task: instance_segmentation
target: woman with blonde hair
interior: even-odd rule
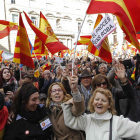
[[[71,87],[73,98],[68,94],[67,93],[62,84],[59,82],[54,83],[49,87],[48,92],[48,96],[46,104],[47,108],[49,108],[51,111],[51,115],[50,113],[49,118],[52,124],[52,130],[54,134],[54,139],[57,140],[83,140],[85,139],[81,131],[76,131],[67,127],[64,123],[64,118],[63,111],[61,107],[61,104],[68,101],[70,99],[71,99],[70,102],[73,103],[72,109],[72,113],[76,116],[81,115],[85,110],[84,100],[83,99],[77,88],[78,78],[78,77],[74,75],[70,77],[70,81],[69,82]],[[80,99],[77,103],[77,98]]]
[[[68,102],[61,105],[64,113],[64,117],[65,125],[71,128],[72,129],[85,131],[86,135],[86,140],[122,140],[123,138],[127,138],[139,140],[140,136],[140,123],[136,123],[129,120],[130,119],[125,118],[122,116],[115,116],[116,112],[114,108],[114,104],[111,92],[109,90],[101,88],[97,88],[94,92],[92,96],[89,104],[91,113],[93,114],[85,114],[77,117],[73,115],[71,111],[71,107]]]

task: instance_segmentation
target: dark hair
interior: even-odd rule
[[[6,69],[8,69],[12,77],[12,74],[9,68],[3,68],[0,72],[0,88],[4,87],[3,86],[3,84],[5,81],[3,77],[3,71]],[[10,78],[11,78],[11,77],[10,76]],[[9,78],[9,80],[10,80],[10,79]]]
[[[91,86],[92,84],[92,90],[94,91],[96,88],[96,84],[101,83],[102,79],[103,80],[104,78],[107,83],[107,89],[111,90],[112,88],[112,86],[107,77],[108,76],[106,76],[102,74],[97,74],[99,75],[96,75],[92,81]]]
[[[18,90],[16,92],[12,107],[12,112],[16,115],[18,114],[21,109],[25,107],[25,106],[28,102],[29,101],[29,97],[36,92],[39,92],[37,88],[30,82],[25,82],[25,84],[24,82],[20,88],[18,88]]]

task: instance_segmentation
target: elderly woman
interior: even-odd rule
[[[71,106],[67,103],[65,103],[61,105],[64,113],[64,118],[66,126],[70,127],[72,129],[85,131],[87,140],[121,140],[124,138],[129,138],[139,140],[140,136],[140,123],[136,123],[131,121],[130,120],[125,118],[122,116],[115,116],[116,112],[114,108],[114,104],[111,92],[109,90],[101,88],[97,88],[94,92],[91,98],[90,103],[90,112],[91,110],[92,114],[85,114],[78,117],[73,116],[73,115],[71,112]]]
[[[119,99],[125,99],[126,97],[124,94],[122,89],[119,89],[112,86],[107,77],[108,76],[106,76],[102,74],[97,74],[99,75],[96,75],[92,81],[92,88],[93,92],[96,88],[101,88],[110,90],[113,96],[114,101],[115,103],[114,105],[117,112],[117,115],[122,115],[122,113],[120,107]]]
[[[50,110],[43,106],[44,105],[39,104],[39,94],[38,90],[32,83],[28,82],[24,83],[23,84],[17,91],[14,102],[13,103],[12,112],[14,113],[14,117],[12,120],[11,124],[9,124],[6,128],[3,140],[16,140],[14,139],[23,140],[34,140],[32,139],[39,140],[50,140],[51,138],[51,132],[52,132],[50,127],[51,125],[49,118],[48,117],[49,111]]]
[[[49,87],[48,94],[47,103],[47,107],[50,108],[51,112],[51,113],[49,116],[50,120],[52,124],[52,131],[54,132],[55,138],[55,139],[60,140],[84,140],[84,138],[81,132],[80,131],[76,131],[67,127],[64,123],[64,117],[63,112],[61,106],[62,103],[66,102],[70,99],[72,98],[66,91],[61,83],[57,82],[58,83],[54,83]],[[84,101],[77,89],[78,77],[73,75],[74,76],[70,77],[70,84],[72,92],[74,103],[73,101],[72,112],[75,116],[81,115],[84,111],[85,110]],[[81,99],[77,101],[77,99]]]

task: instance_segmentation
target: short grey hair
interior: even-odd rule
[[[103,63],[101,63],[98,67],[99,70],[102,65],[106,67],[107,70],[107,65]]]

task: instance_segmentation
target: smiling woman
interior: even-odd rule
[[[86,114],[76,117],[72,114],[71,109],[71,107],[72,106],[63,104],[61,105],[64,113],[64,117],[65,125],[71,128],[72,129],[85,131],[86,135],[86,140],[123,140],[123,138],[127,138],[139,140],[140,136],[140,127],[140,123],[136,123],[129,120],[130,119],[125,118],[122,116],[115,116],[116,112],[114,108],[114,104],[111,92],[109,90],[101,88],[97,88],[94,92],[91,98],[90,103],[90,112],[91,110],[92,114]],[[126,125],[127,123],[127,127]]]
[[[75,101],[75,99],[73,100],[71,96],[68,94],[67,93],[65,89],[62,84],[63,83],[58,82],[54,83],[49,87],[48,94],[47,102],[46,104],[49,109],[50,107],[51,113],[49,116],[50,120],[52,124],[52,131],[54,132],[55,138],[53,139],[62,140],[83,140],[85,139],[82,133],[83,132],[73,130],[64,125],[64,117],[63,112],[61,106],[62,103],[66,103],[70,98],[70,102],[73,103],[72,107],[72,111],[76,116],[83,113],[85,109],[84,103],[84,99],[82,98],[80,93],[79,93],[77,89],[78,77],[76,76],[71,76],[70,81],[69,81],[71,86],[73,84],[75,88],[71,88],[72,92],[76,97],[78,96],[80,97],[80,101]],[[77,107],[77,103],[79,104]]]
[[[14,139],[23,140],[34,140],[32,139],[41,140],[51,140],[51,138],[52,132],[50,127],[51,125],[50,121],[48,117],[49,111],[46,107],[40,104],[39,103],[39,94],[38,90],[32,83],[28,82],[26,82],[17,90],[13,104],[12,108],[12,112],[13,112],[15,116],[12,120],[12,124],[8,125],[5,131],[4,138],[3,140],[16,140]],[[45,125],[42,124],[47,124]]]

